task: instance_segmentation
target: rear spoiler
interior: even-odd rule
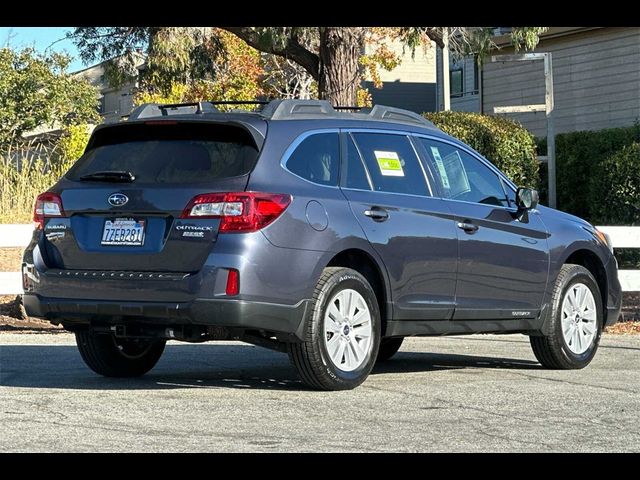
[[[261,151],[264,144],[266,129],[264,133],[258,129],[255,125],[241,120],[225,118],[224,112],[219,118],[209,116],[204,119],[195,118],[192,115],[187,118],[173,118],[169,119],[155,117],[144,119],[114,123],[105,123],[97,126],[94,130],[87,145],[86,150],[91,150],[94,146],[96,137],[104,130],[123,129],[123,130],[139,125],[149,125],[147,124],[161,125],[166,119],[166,123],[184,123],[233,126],[245,130],[252,138],[258,151]]]

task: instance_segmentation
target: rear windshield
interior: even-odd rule
[[[97,131],[91,141],[89,148],[68,173],[66,177],[72,180],[78,180],[83,176],[98,172],[111,171],[124,171],[132,173],[136,177],[135,183],[196,183],[244,175],[250,172],[254,167],[259,153],[249,132],[240,127],[235,126],[206,123],[180,123],[176,124],[149,124],[118,126]]]

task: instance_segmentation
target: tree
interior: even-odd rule
[[[68,56],[56,53],[49,55],[39,54],[30,48],[19,51],[8,48],[0,48],[0,150],[19,141],[24,133],[44,125],[52,126],[56,125],[65,126],[97,120],[98,91],[83,79],[69,75],[66,71],[70,61]]]
[[[163,31],[164,38],[156,37],[154,51],[149,57],[142,81],[142,86],[136,94],[134,100],[136,104],[151,102],[162,103],[174,103],[196,101],[204,99],[216,101],[243,100],[253,100],[266,93],[262,81],[265,74],[260,53],[229,32],[217,29],[210,29],[210,36],[202,38],[202,46],[173,46],[171,36]],[[190,58],[176,61],[181,55],[181,48],[189,49]],[[170,70],[174,74],[161,75],[166,69]]]
[[[335,105],[353,105],[357,102],[363,66],[360,62],[367,39],[380,31],[366,27],[216,27],[232,33],[258,51],[284,58],[300,66],[317,82],[318,97],[329,100]],[[70,34],[80,49],[83,60],[105,59],[130,54],[131,49],[147,44],[150,68],[169,78],[183,77],[196,71],[202,74],[212,70],[212,64],[207,62],[207,43],[204,39],[210,36],[210,28],[185,29],[166,35],[167,29],[156,27],[80,27]],[[427,48],[431,41],[442,47],[445,33],[449,34],[450,42],[449,46],[455,55],[475,53],[481,56],[493,46],[491,39],[493,27],[401,27],[388,29],[390,35],[401,40],[412,51],[421,46]],[[537,43],[539,36],[547,27],[512,27],[512,42],[516,48],[533,49]],[[168,46],[169,55],[158,55]]]

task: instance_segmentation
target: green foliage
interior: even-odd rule
[[[598,174],[590,177],[590,191],[591,195],[590,208],[590,220],[596,224],[607,225],[640,225],[640,143],[635,142],[630,145],[625,146],[602,161]]]
[[[485,55],[497,47],[494,41],[494,27],[401,27],[397,29],[404,44],[414,54],[416,49],[429,41],[433,41],[441,47],[443,46],[443,38],[447,33],[449,50],[453,56],[459,58],[466,55],[475,55],[482,61]],[[546,32],[549,27],[512,27],[510,34],[511,44],[516,52],[522,49],[533,50],[539,42],[540,35]]]
[[[523,46],[525,50],[533,50],[538,44],[540,35],[546,32],[549,27],[512,27],[511,36],[511,42],[514,47],[515,52],[518,52]]]
[[[351,65],[358,60],[368,40],[374,39],[378,45],[384,46],[384,41],[398,39],[413,52],[419,47],[427,48],[432,40],[442,47],[444,32],[448,33],[450,49],[454,55],[476,54],[481,57],[496,45],[492,41],[493,27],[178,27],[77,27],[69,36],[76,44],[85,63],[97,60],[120,59],[111,63],[107,73],[110,79],[121,80],[126,69],[131,70],[135,50],[142,49],[147,55],[147,67],[143,73],[147,84],[167,95],[175,82],[188,84],[197,81],[216,81],[216,68],[221,54],[230,60],[235,53],[223,49],[220,33],[223,29],[265,55],[274,55],[297,64],[317,82],[319,97],[343,104],[367,103],[366,93],[361,93],[352,87],[354,79],[348,76],[331,81],[341,84],[325,92],[328,65]],[[383,48],[366,54],[359,66],[362,71],[368,70],[376,84],[378,68],[392,68],[398,59]],[[548,27],[513,27],[511,37],[514,48],[534,49],[540,36]],[[349,33],[336,42],[336,35],[327,35],[328,30],[335,32],[339,29]],[[289,73],[299,75],[299,71],[288,69]],[[336,48],[337,43],[347,48]],[[120,76],[111,66],[120,70]],[[291,78],[286,84],[296,80]],[[287,90],[280,87],[276,91]]]
[[[98,101],[96,89],[83,79],[70,76],[66,71],[70,60],[68,56],[55,53],[48,55],[40,54],[29,48],[18,51],[8,48],[0,48],[0,150],[19,140],[24,133],[39,127],[58,125],[66,126],[99,119],[96,108]]]
[[[87,124],[71,125],[67,128],[59,140],[57,147],[57,154],[59,161],[70,166],[69,162],[73,163],[82,156],[86,147],[91,134],[92,129]]]
[[[598,222],[598,213],[592,209],[600,202],[599,197],[592,191],[593,179],[607,175],[605,161],[610,156],[635,142],[640,142],[640,124],[631,127],[607,129],[598,131],[580,131],[556,135],[557,192],[558,208],[591,221]]]
[[[636,142],[625,146],[602,161],[598,174],[590,177],[590,197],[589,201],[590,221],[598,225],[640,225],[640,143]],[[640,269],[640,252],[636,249],[619,249],[615,251],[620,268]]]
[[[264,94],[264,89],[261,81],[264,74],[263,63],[259,52],[251,47],[229,32],[218,30],[216,34],[216,48],[210,50],[211,72],[210,76],[205,75],[180,79],[175,75],[168,75],[165,82],[160,82],[148,76],[143,88],[136,94],[134,101],[137,105],[150,102],[161,103],[176,103],[206,100],[217,101],[246,101],[254,100]]]
[[[534,137],[523,127],[517,122],[503,117],[482,115],[475,113],[447,111],[447,112],[427,113],[423,115],[446,133],[457,138],[466,143],[483,155],[502,171],[515,183],[520,186],[538,187],[539,180],[539,162],[537,161]]]

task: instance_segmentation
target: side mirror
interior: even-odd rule
[[[524,187],[519,187],[516,193],[516,205],[519,211],[526,211],[531,210],[536,208],[538,204],[539,198],[538,192],[536,190]]]

